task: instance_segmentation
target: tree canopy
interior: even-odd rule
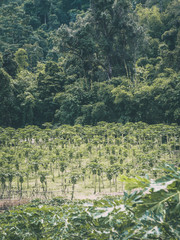
[[[0,126],[22,127],[29,124],[41,125],[46,122],[54,124],[96,124],[100,121],[114,122],[143,121],[150,124],[155,123],[180,123],[180,56],[180,14],[180,0],[107,0],[78,0],[74,1],[60,0],[13,0],[8,1],[0,1],[1,16],[0,21],[0,73],[1,91]]]

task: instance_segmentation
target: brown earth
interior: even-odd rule
[[[31,200],[27,199],[2,199],[4,200],[0,200],[0,211],[6,210],[13,207],[21,205],[26,204]]]

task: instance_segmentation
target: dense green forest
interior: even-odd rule
[[[180,19],[180,0],[73,0],[10,0],[6,1],[0,0],[0,102],[0,125],[4,127],[11,126],[16,128],[32,124],[41,126],[44,122],[50,122],[57,125],[66,124],[89,124],[94,125],[100,121],[124,123],[142,121],[149,124],[160,123],[180,123]]]

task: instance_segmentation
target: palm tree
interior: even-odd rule
[[[20,198],[22,198],[23,182],[24,182],[24,173],[20,172],[19,175],[20,189]]]

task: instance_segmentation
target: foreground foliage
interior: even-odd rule
[[[80,239],[84,240],[88,239],[95,240],[124,239],[122,240],[133,239],[147,239],[178,240],[180,235],[180,170],[167,164],[164,169],[167,175],[154,182],[152,182],[147,179],[131,178],[126,180],[140,187],[143,185],[147,186],[141,190],[135,190],[130,194],[125,192],[123,198],[115,197],[111,197],[95,201],[77,201],[73,202],[59,198],[54,199],[48,202],[41,202],[37,200],[25,206],[19,207],[13,210],[7,211],[0,215],[0,239],[5,240],[16,240],[51,239]]]

